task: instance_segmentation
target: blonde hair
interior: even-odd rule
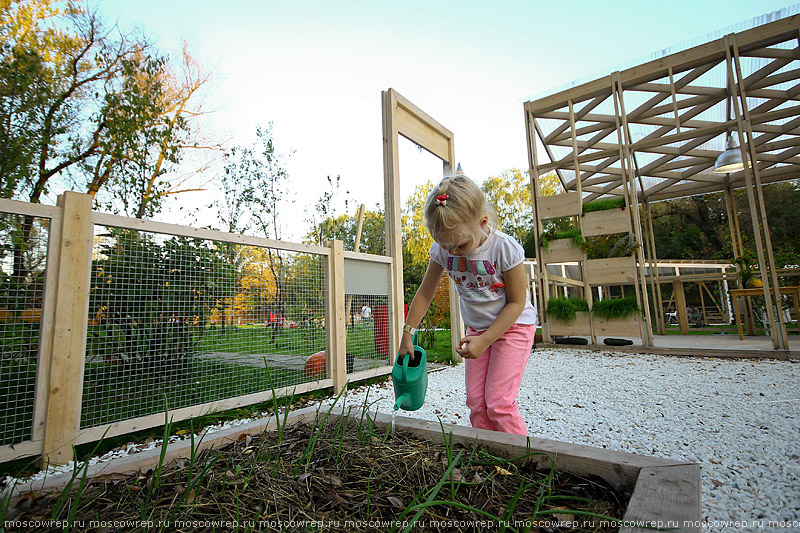
[[[482,190],[469,178],[461,173],[454,176],[446,176],[432,189],[426,200],[424,210],[425,225],[434,239],[441,244],[452,244],[439,239],[457,235],[476,235],[480,231],[480,220],[484,215],[489,219],[488,228],[491,232],[497,225],[495,214]],[[441,199],[445,194],[447,199]]]

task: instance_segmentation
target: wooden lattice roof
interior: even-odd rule
[[[745,187],[745,171],[718,175],[711,171],[717,156],[725,149],[725,132],[740,133],[746,149],[755,149],[758,175],[762,184],[800,178],[800,23],[800,15],[794,15],[629,68],[524,104],[532,172],[540,176],[555,171],[568,191],[578,190],[575,178],[577,165],[580,176],[580,188],[587,201],[601,196],[622,195],[623,172],[635,180],[638,198],[653,201]]]

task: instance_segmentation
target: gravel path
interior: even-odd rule
[[[532,356],[525,373],[519,398],[520,408],[532,436],[699,463],[702,470],[702,512],[708,531],[800,531],[800,361],[671,357],[654,355],[559,349],[538,349]],[[469,426],[469,413],[464,400],[464,364],[431,373],[425,406],[405,415]],[[391,381],[369,389],[369,403],[381,412],[391,413],[394,397]],[[362,387],[348,392],[347,404],[362,405],[368,388]],[[770,520],[785,523],[769,525]]]

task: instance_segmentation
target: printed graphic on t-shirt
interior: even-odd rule
[[[497,276],[497,263],[492,263],[488,260],[473,260],[465,257],[448,255],[446,263],[446,270],[458,287],[462,298],[470,300],[495,300],[504,295],[504,285]]]

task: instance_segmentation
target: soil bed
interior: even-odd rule
[[[412,531],[500,531],[533,531],[617,531],[627,502],[600,478],[585,478],[539,467],[541,453],[513,461],[489,455],[477,444],[467,447],[428,442],[402,432],[379,429],[363,414],[361,419],[343,417],[328,423],[294,425],[253,437],[242,435],[238,442],[137,475],[100,476],[80,492],[80,476],[75,480],[72,492],[22,500],[8,518],[21,524],[50,519],[74,521],[72,530],[116,531],[149,530],[180,531],[232,531],[264,531],[390,531],[395,524],[400,532],[417,517]],[[20,527],[26,531],[48,531],[53,527]]]

